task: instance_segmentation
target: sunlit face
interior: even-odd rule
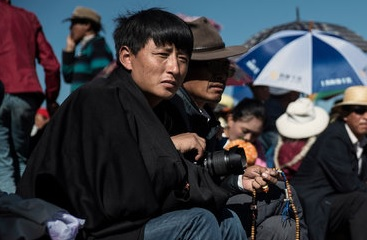
[[[157,46],[153,40],[149,40],[145,46],[135,55],[130,52],[128,48],[123,48],[120,54],[120,60],[125,67],[126,68],[131,71],[132,78],[144,93],[151,105],[154,106],[162,100],[171,98],[176,92],[181,85],[187,72],[189,60],[189,55],[178,49],[173,45]],[[129,55],[126,59],[125,56]]]
[[[191,96],[199,107],[203,107],[207,103],[218,103],[221,99],[221,97],[225,88],[229,70],[229,61],[226,59],[218,59],[220,60],[200,61],[195,61],[190,64],[190,68],[187,76],[185,81],[183,85],[185,89],[189,92]]]
[[[356,137],[359,139],[363,138],[367,133],[367,107],[363,106],[353,106],[355,107],[351,107],[351,111],[345,118],[344,116],[344,120],[347,124]]]
[[[262,120],[255,117],[250,117],[238,119],[239,120],[234,121],[232,116],[229,116],[228,121],[228,134],[229,140],[231,140],[242,139],[250,142],[254,142],[258,137],[261,133],[263,129],[263,122]]]

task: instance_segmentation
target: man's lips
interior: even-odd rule
[[[209,89],[210,88],[223,91],[225,87],[225,85],[221,83],[213,83],[209,85]]]
[[[177,86],[177,82],[174,80],[165,80],[160,83],[168,87],[176,87]]]

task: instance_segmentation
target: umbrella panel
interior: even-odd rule
[[[367,57],[361,50],[352,44],[338,37],[317,32],[293,31],[283,31],[277,33],[254,47],[247,53],[238,59],[237,64],[254,79],[254,85],[264,85],[289,89],[308,94],[317,92],[341,90],[353,85],[367,85],[366,75],[367,63]]]

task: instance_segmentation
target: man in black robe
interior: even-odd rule
[[[120,17],[114,35],[118,62],[118,66],[109,77],[95,80],[79,88],[68,97],[49,123],[39,143],[33,153],[17,191],[24,197],[39,197],[65,209],[75,216],[86,220],[85,225],[78,237],[84,239],[176,239],[185,237],[189,239],[197,237],[201,239],[246,239],[237,216],[223,207],[230,193],[213,182],[207,170],[183,159],[176,149],[167,132],[152,110],[161,100],[171,98],[182,83],[186,74],[192,50],[192,34],[188,26],[175,15],[158,9],[150,9],[138,12],[127,17]],[[260,178],[253,180],[255,186],[260,188],[267,183]],[[276,180],[268,175],[269,182]]]

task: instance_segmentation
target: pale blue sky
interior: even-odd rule
[[[99,12],[102,17],[102,23],[105,30],[104,35],[112,49],[113,47],[112,33],[114,29],[114,24],[113,19],[127,10],[138,10],[151,7],[158,7],[163,8],[173,13],[180,13],[192,16],[205,16],[214,20],[222,25],[221,35],[227,45],[236,45],[241,44],[260,31],[281,24],[291,22],[296,20],[296,8],[299,7],[300,19],[306,21],[312,21],[332,23],[344,26],[348,28],[367,40],[367,0],[225,0],[227,1],[219,0],[11,0],[14,6],[22,7],[37,14],[43,26],[45,34],[53,48],[59,60],[61,60],[61,51],[65,45],[65,41],[68,31],[69,24],[61,21],[70,16],[73,10],[77,6],[84,6],[92,8]],[[60,104],[69,94],[69,85],[63,83],[58,100]],[[43,78],[43,74],[39,71],[41,82],[44,82]]]

